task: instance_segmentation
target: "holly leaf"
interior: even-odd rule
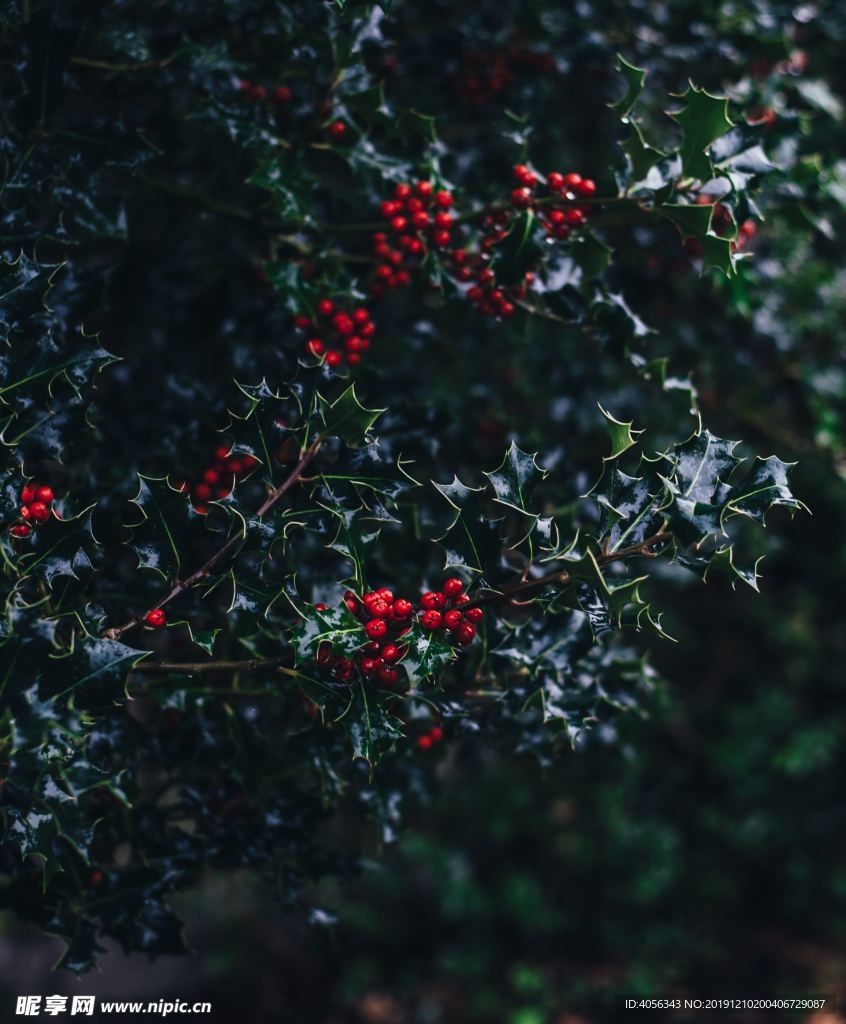
[[[369,688],[360,680],[353,688],[350,704],[339,721],[345,728],[351,741],[353,758],[363,760],[371,767],[375,767],[403,735],[403,723],[396,717],[388,712],[387,705],[395,700],[394,694],[380,694],[377,690]]]
[[[444,568],[463,567],[481,574],[489,570],[498,563],[500,552],[499,530],[488,514],[488,505],[485,488],[473,488],[464,485],[456,476],[451,484],[438,484],[433,482],[435,487],[456,513],[446,531],[437,541],[445,552]]]
[[[626,87],[625,93],[619,101],[609,105],[622,117],[628,115],[642,91],[647,73],[646,69],[640,68],[626,61],[622,56],[617,54],[617,69],[623,76]]]
[[[733,127],[733,123],[728,116],[728,98],[714,96],[690,83],[688,90],[680,97],[687,101],[682,109],[669,115],[682,127],[683,136],[679,151],[685,176],[704,182],[710,180],[714,173],[708,150],[713,143]]]
[[[128,544],[138,557],[138,567],[156,572],[166,580],[171,581],[177,578],[182,565],[184,548],[196,535],[205,518],[196,512],[186,494],[170,485],[168,478],[158,478],[146,477],[139,474],[139,492],[132,500],[144,517],[137,523],[130,526],[132,537]]]
[[[297,666],[314,663],[319,647],[327,644],[335,653],[349,656],[357,652],[368,640],[363,625],[349,611],[344,604],[337,607],[320,610],[313,606],[307,606],[292,638]]]
[[[637,438],[644,431],[633,429],[633,421],[626,422],[617,420],[611,413],[599,406],[600,411],[606,421],[606,426],[611,442],[611,454],[603,458],[605,462],[613,460],[637,444]]]
[[[407,652],[399,664],[406,672],[410,683],[414,685],[435,676],[456,658],[456,651],[439,631],[426,630],[415,620],[411,627],[401,638],[402,645],[407,645]]]
[[[370,442],[369,431],[384,409],[371,410],[364,407],[360,402],[355,391],[355,385],[351,384],[341,395],[331,402],[321,395],[317,395],[318,408],[321,426],[320,433],[324,436],[336,436],[352,449]]]

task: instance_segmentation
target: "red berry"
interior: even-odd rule
[[[467,252],[463,249],[455,249],[451,254],[451,259],[456,265],[460,266],[466,263],[467,257]]]
[[[443,607],[445,603],[445,597],[443,593],[439,592],[427,592],[422,595],[420,602],[421,607],[425,609],[439,609]]]
[[[443,731],[438,725],[429,730],[429,736],[433,743],[437,743],[442,741],[443,737]]]
[[[318,311],[322,316],[329,317],[334,311],[334,303],[328,299],[323,299],[318,302]]]
[[[376,333],[376,326],[371,322],[366,324],[360,329],[359,333],[362,337],[367,338],[371,338]]]
[[[384,619],[374,618],[366,624],[365,629],[368,636],[372,640],[378,640],[385,636],[387,632],[387,625]]]
[[[219,482],[219,474],[217,470],[211,468],[204,471],[203,476],[204,481],[209,484],[215,484]]]
[[[417,194],[423,197],[427,197],[431,196],[433,190],[430,182],[426,181],[419,181],[416,186]]]
[[[38,488],[36,495],[38,500],[46,504],[50,504],[54,499],[54,491],[48,486],[43,486]]]
[[[294,321],[295,327],[299,329],[305,330],[310,326],[310,322],[308,318],[304,316],[297,316]]]
[[[486,268],[478,273],[477,278],[480,284],[486,285],[492,283],[494,280],[494,274],[492,270]]]
[[[406,205],[409,213],[413,213],[418,212],[424,209],[424,202],[420,199],[415,197],[409,199]]]
[[[390,613],[390,605],[385,601],[381,599],[376,599],[378,600],[369,603],[367,607],[372,618],[377,619],[383,619]]]
[[[358,603],[354,597],[347,597],[344,602],[348,610],[353,614],[357,613],[358,609]]]
[[[406,230],[408,223],[406,218],[401,216],[394,216],[391,221],[391,227],[395,232],[400,233]]]
[[[568,223],[575,226],[583,224],[585,221],[585,216],[582,210],[577,208],[573,208],[567,211],[566,218]]]
[[[223,461],[228,458],[230,449],[227,445],[221,445],[216,448],[214,452],[214,456],[217,461]]]
[[[421,618],[421,622],[424,628],[428,630],[435,630],[441,627],[442,619],[441,612],[434,610],[426,610]]]
[[[445,230],[439,230],[433,233],[432,238],[435,245],[440,248],[443,248],[447,246],[451,243],[451,235],[449,231]]]
[[[274,92],[274,100],[281,105],[285,105],[289,103],[292,97],[292,93],[290,88],[286,86],[278,86]]]
[[[198,483],[193,489],[193,496],[201,501],[207,501],[211,496],[211,489],[207,483]]]
[[[346,134],[346,125],[341,121],[333,121],[329,127],[329,134],[335,139],[340,139]]]
[[[392,644],[388,643],[383,646],[381,650],[381,656],[383,661],[390,664],[398,660],[400,653],[399,648]]]
[[[423,750],[427,750],[431,748],[433,741],[429,735],[423,735],[418,738],[416,742],[419,749]]]
[[[18,524],[15,524],[10,527],[10,533],[14,536],[22,539],[27,537],[31,534],[31,529],[26,523],[22,523]]]
[[[400,200],[404,200],[408,199],[412,192],[412,187],[408,184],[403,183],[396,186],[394,192],[396,198]]]
[[[370,676],[374,674],[378,666],[378,661],[372,658],[363,658],[359,664],[360,669],[363,675]]]
[[[234,475],[240,475],[244,470],[244,462],[236,456],[227,460],[227,469]]]
[[[419,229],[426,227],[429,223],[429,215],[424,211],[418,211],[411,216],[413,226]]]
[[[88,876],[88,884],[91,886],[97,886],[101,884],[104,879],[104,875],[102,871],[98,869],[93,869]]]
[[[401,210],[401,204],[393,201],[383,201],[380,205],[380,213],[385,219],[389,219],[396,215]]]
[[[28,484],[23,487],[21,494],[21,500],[23,504],[28,505],[35,499],[36,493],[36,486]]]
[[[470,603],[471,599],[469,595],[463,594],[455,598],[455,604],[459,606],[464,605]]]
[[[483,296],[482,289],[476,286],[470,287],[467,292],[467,296],[470,301],[476,302],[480,300]]]
[[[317,338],[311,338],[306,344],[307,351],[316,357],[320,357],[323,353],[325,349],[323,342]]]
[[[368,310],[364,308],[356,308],[352,314],[352,319],[356,325],[362,325],[368,323],[370,316]]]
[[[484,617],[484,610],[478,607],[468,608],[464,613],[464,617],[472,623],[479,623]]]
[[[165,625],[166,619],[166,613],[161,609],[152,609],[146,613],[144,621],[149,626],[155,628],[160,628]]]
[[[511,194],[511,202],[515,207],[522,208],[528,207],[531,202],[531,194],[526,187],[514,189]]]
[[[393,605],[393,613],[395,618],[400,619],[408,618],[413,613],[413,607],[411,603],[404,599],[397,599]]]
[[[509,302],[505,302],[500,305],[499,310],[501,316],[506,317],[513,315],[515,308],[513,304]]]
[[[446,612],[443,617],[444,625],[450,630],[456,629],[462,621],[462,614],[458,609],[453,609]]]
[[[455,597],[464,592],[464,583],[460,578],[454,577],[446,580],[443,585],[442,589],[444,594],[448,597]]]
[[[326,353],[325,361],[328,366],[333,369],[339,366],[343,361],[343,356],[340,351],[333,349]]]
[[[437,205],[443,209],[447,209],[451,207],[453,202],[453,196],[447,191],[443,190],[436,193],[434,198]]]
[[[388,687],[395,685],[399,678],[399,674],[396,669],[391,668],[383,664],[377,667],[376,672],[376,676],[379,682]]]
[[[466,646],[470,644],[474,638],[476,633],[475,627],[468,623],[463,623],[458,626],[455,632],[456,639],[461,646]]]
[[[547,185],[550,190],[555,191],[559,191],[563,189],[565,182],[564,176],[558,172],[551,172],[547,177]]]
[[[582,179],[580,175],[576,173],[568,173],[565,177],[565,182],[568,187],[572,188],[576,188],[581,183]]]
[[[435,215],[434,221],[436,226],[440,228],[450,228],[453,222],[452,216],[446,212],[440,212]]]
[[[375,592],[381,599],[391,605],[394,601],[394,596],[392,591],[388,588],[381,588]]]
[[[19,513],[22,518],[26,520],[30,518],[32,514],[31,509],[29,505],[22,505],[19,510]]]
[[[327,666],[333,661],[332,654],[332,646],[328,643],[324,643],[319,645],[316,655],[316,662],[322,666]]]
[[[314,605],[316,611],[324,611],[328,610],[328,606],[323,603],[318,603]]]
[[[42,502],[37,501],[30,504],[30,509],[31,517],[37,522],[44,522],[48,520],[50,515],[48,507]]]
[[[584,179],[575,186],[575,191],[582,196],[593,196],[596,192],[596,185],[594,181],[590,179]]]

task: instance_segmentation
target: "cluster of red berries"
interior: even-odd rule
[[[19,512],[22,521],[14,524],[10,528],[10,532],[14,537],[22,539],[26,538],[31,534],[33,525],[46,522],[50,517],[55,492],[49,487],[32,482],[25,485],[21,492],[21,504]]]
[[[245,79],[238,82],[238,87],[243,95],[250,100],[256,102],[262,102],[270,98],[280,108],[286,109],[292,98],[292,92],[290,88],[284,85],[278,86],[270,91],[265,87]]]
[[[330,670],[337,679],[348,683],[357,672],[365,678],[375,678],[382,686],[393,687],[400,681],[400,673],[396,666],[408,652],[402,638],[410,630],[416,614],[422,627],[429,631],[446,631],[459,647],[468,646],[476,636],[476,624],[482,620],[484,612],[475,606],[462,612],[461,607],[472,601],[465,593],[463,581],[456,577],[446,580],[441,591],[423,593],[418,609],[408,600],[395,597],[388,587],[369,592],[360,597],[348,590],[343,597],[346,607],[364,626],[368,641],[360,650],[357,660],[335,655],[330,644],[325,644],[318,650],[316,659],[319,665]],[[325,612],[327,605],[317,603],[316,610]]]
[[[220,499],[230,496],[236,483],[251,473],[259,462],[257,458],[249,454],[231,453],[229,446],[221,445],[214,449],[212,462],[200,475],[199,479],[191,483],[183,478],[173,482],[173,486],[184,493],[190,494],[193,506],[198,513],[205,515],[208,511],[207,501],[214,499]]]
[[[566,240],[574,230],[586,224],[589,208],[575,203],[578,198],[590,198],[596,194],[596,182],[577,173],[562,174],[554,170],[546,175],[545,184],[552,202],[544,202],[543,206],[538,208],[542,223],[550,240]],[[518,164],[512,169],[519,184],[510,194],[511,205],[518,209],[526,209],[535,205],[537,198],[535,191],[539,181],[538,175],[523,164]],[[556,205],[555,200],[560,200],[562,205]]]
[[[365,307],[359,307],[348,313],[338,309],[332,300],[325,298],[317,303],[318,323],[303,315],[296,316],[294,323],[296,328],[309,334],[305,347],[308,354],[322,361],[332,369],[337,369],[345,362],[352,366],[360,364],[363,353],[368,351],[376,331],[370,312]]]
[[[393,199],[387,199],[380,204],[380,214],[388,223],[391,232],[376,232],[373,236],[373,249],[376,260],[375,279],[371,291],[377,298],[392,289],[407,286],[411,280],[410,271],[417,267],[429,248],[444,249],[451,244],[454,218],[450,210],[453,204],[453,196],[449,191],[436,189],[432,182],[423,180],[414,185],[403,183],[396,185]]]
[[[431,727],[428,731],[418,736],[416,744],[419,749],[425,751],[442,742],[443,738],[443,729],[436,725]]]

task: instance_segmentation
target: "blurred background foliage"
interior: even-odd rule
[[[542,2],[403,2],[383,10],[354,4],[310,5],[321,25],[369,18],[356,73],[360,82],[382,83],[390,103],[436,117],[439,159],[447,178],[481,198],[503,195],[524,140],[538,165],[592,174],[608,192],[619,124],[606,105],[620,96],[614,54],[650,71],[645,99],[657,140],[676,129],[662,113],[668,93],[683,93],[689,77],[765,119],[765,151],[784,172],[767,179],[757,236],[735,277],[699,276],[671,226],[610,227],[616,287],[650,328],[649,354],[666,356],[673,376],[692,375],[705,423],[722,436],[743,437],[755,451],[798,460],[794,489],[813,510],[770,539],[761,597],[718,576],[707,587],[667,569],[657,581],[673,642],[649,642],[650,661],[665,681],[645,717],[627,716],[543,767],[528,757],[455,743],[437,766],[433,798],[414,811],[400,845],[385,848],[352,813],[325,825],[333,840],[368,851],[363,872],[350,887],[324,886],[315,899],[339,914],[324,927],[275,911],[265,892],[249,877],[210,878],[181,904],[198,958],[156,962],[114,955],[79,985],[46,972],[59,947],[3,917],[3,1001],[21,991],[89,991],[212,999],[219,1019],[339,1024],[485,1022],[568,1024],[616,1019],[613,1001],[625,992],[842,992],[846,968],[846,712],[843,705],[842,575],[846,564],[846,367],[841,336],[846,293],[842,258],[846,10],[836,3]],[[102,123],[118,117],[135,139],[154,123],[158,139],[172,134],[169,158],[129,159],[132,184],[109,229],[84,200],[128,172],[121,160],[80,162],[74,225],[97,218],[75,261],[82,271],[58,279],[50,304],[75,310],[123,361],[101,377],[93,421],[110,442],[95,452],[93,474],[106,496],[99,531],[109,543],[108,509],[135,489],[129,466],[151,473],[202,464],[233,395],[226,382],[287,369],[274,343],[291,319],[262,277],[264,262],[280,258],[274,233],[262,223],[263,191],[244,182],[257,171],[249,139],[233,138],[224,109],[211,136],[192,97],[248,70],[258,80],[289,83],[298,102],[311,103],[330,54],[305,46],[288,60],[284,51],[294,5],[176,0],[167,4],[114,3],[109,36],[98,34],[98,5],[67,3],[67,19],[89,18],[91,64],[74,70],[94,77]],[[587,474],[605,451],[594,403],[647,427],[660,443],[687,413],[687,391],[665,393],[580,335],[531,321],[497,328],[466,309],[438,308],[422,294],[391,301],[391,336],[374,370],[395,390],[417,430],[405,439],[434,475],[488,468],[509,437],[529,451],[541,446],[567,494],[591,486]],[[218,60],[170,61],[167,53],[180,46],[219,47]],[[335,167],[337,213],[346,217],[349,165]],[[5,4],[0,22],[13,39],[15,4]],[[96,64],[148,64],[145,71],[109,71]],[[192,172],[203,164],[202,193],[193,189]],[[38,224],[42,261],[52,251]]]

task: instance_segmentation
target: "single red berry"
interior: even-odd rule
[[[31,517],[37,522],[41,523],[47,521],[49,518],[50,513],[48,508],[43,502],[38,501],[31,503],[30,507]]]
[[[568,173],[565,177],[565,184],[570,188],[575,188],[581,183],[582,179],[581,175],[574,173]]]
[[[418,195],[425,198],[431,196],[433,189],[432,184],[427,181],[419,181],[416,186],[416,191]]]
[[[575,226],[583,224],[585,221],[585,216],[582,210],[577,208],[568,209],[566,216],[568,224]]]
[[[402,216],[395,216],[391,221],[391,227],[395,232],[400,233],[406,230],[408,223],[407,219]]]
[[[380,213],[384,218],[389,220],[399,212],[401,208],[401,204],[394,201],[383,201],[380,205]],[[381,241],[385,241],[383,237]]]
[[[513,175],[518,181],[522,181],[526,175],[531,173],[526,165],[522,164],[518,164],[513,166]]]
[[[219,472],[211,467],[203,472],[203,480],[209,484],[215,484],[219,482]]]
[[[28,520],[32,514],[30,505],[22,505],[19,510],[19,514],[24,520]]]
[[[336,368],[342,364],[344,358],[340,350],[332,349],[326,353],[325,360],[326,364],[331,368]]]
[[[429,224],[429,216],[426,212],[421,210],[413,214],[411,219],[413,226],[419,229],[424,228]]]
[[[369,603],[367,607],[372,618],[377,619],[383,619],[389,614],[390,606],[387,602],[381,599],[376,599],[378,600]]]
[[[405,287],[409,285],[411,280],[410,275],[407,271],[399,271],[395,277],[395,282],[398,287]]]
[[[442,741],[443,737],[443,730],[438,726],[434,726],[429,732],[429,736],[433,743],[437,743]]]
[[[317,338],[311,338],[306,344],[307,351],[316,357],[320,357],[325,350],[324,342]]]
[[[348,681],[352,678],[354,671],[354,667],[352,662],[344,658],[339,658],[333,670],[335,676],[342,681]]]
[[[355,614],[358,610],[358,602],[353,598],[348,598],[344,600],[347,608],[351,613]]]
[[[323,299],[318,302],[318,312],[325,317],[331,316],[334,311],[334,303],[328,299]]]
[[[31,534],[31,529],[26,523],[22,523],[18,524],[15,524],[10,527],[10,533],[14,536],[22,539],[27,537]]]
[[[547,177],[547,185],[550,190],[554,191],[558,191],[562,190],[565,184],[564,176],[558,172],[550,172]]]
[[[310,325],[310,321],[307,317],[303,316],[297,316],[294,321],[295,328],[303,330],[308,329]]]
[[[523,187],[512,190],[511,201],[512,205],[518,208],[524,208],[529,206],[532,198],[531,194],[527,188]]]
[[[443,209],[447,209],[451,207],[453,202],[452,194],[447,191],[443,190],[436,193],[434,198],[437,205]]]
[[[443,593],[439,592],[427,592],[422,595],[420,602],[421,607],[425,609],[439,609],[443,607],[445,603],[445,597]]]
[[[379,664],[377,660],[372,658],[363,658],[358,664],[363,675],[370,676],[374,674]]]
[[[400,619],[408,618],[413,613],[413,607],[411,602],[401,598],[396,600],[393,605],[393,613],[395,618]]]
[[[429,735],[423,735],[418,738],[416,742],[419,749],[423,750],[427,750],[431,748],[433,741]]]
[[[575,186],[575,191],[582,196],[593,196],[596,192],[596,185],[594,181],[590,179],[584,179]]]
[[[227,469],[234,475],[240,475],[244,470],[244,464],[241,459],[235,457],[227,460]]]
[[[227,445],[222,445],[215,447],[214,456],[217,461],[223,461],[228,458],[230,450]]]
[[[422,200],[416,197],[414,197],[409,199],[406,205],[408,212],[412,214],[424,210],[424,204]]]
[[[99,886],[104,881],[104,875],[102,871],[98,869],[93,869],[88,876],[88,884],[93,887]]]
[[[395,685],[399,678],[399,674],[396,669],[391,668],[387,665],[383,664],[376,667],[376,677],[379,682],[388,687]]]
[[[355,324],[360,326],[369,322],[370,316],[367,309],[361,307],[354,310],[352,314],[352,318]]]
[[[54,491],[48,486],[43,486],[37,489],[36,496],[39,501],[49,505],[54,499]]]
[[[467,623],[461,623],[458,627],[455,632],[456,639],[461,646],[468,646],[473,640],[476,633],[475,627],[471,624]]]
[[[210,486],[205,483],[198,483],[193,490],[193,496],[201,501],[207,501],[211,496],[212,492]]]
[[[476,286],[470,287],[467,292],[467,296],[470,301],[477,302],[483,297],[483,293],[482,289]]]
[[[515,308],[513,304],[509,302],[505,302],[500,305],[499,310],[501,316],[506,317],[512,316],[515,311]]]
[[[371,640],[378,640],[385,636],[387,632],[387,625],[384,619],[374,618],[369,621],[365,627],[366,632]]]
[[[346,126],[344,122],[340,121],[333,121],[329,127],[329,134],[335,139],[340,139],[346,134]]]
[[[381,649],[381,646],[378,642],[372,641],[367,643],[363,646],[363,650],[366,655],[378,661]]]
[[[359,332],[360,335],[365,338],[371,338],[375,334],[376,330],[375,324],[371,322],[362,326]]]
[[[465,264],[467,260],[467,252],[463,249],[455,249],[451,254],[452,262],[459,266]]]
[[[315,659],[318,665],[327,666],[333,662],[332,647],[328,642],[320,644],[316,653]]]
[[[324,611],[328,610],[328,606],[323,603],[318,603],[314,606],[316,611]]]
[[[375,592],[382,600],[391,605],[394,601],[394,596],[392,591],[388,588],[381,588]]]
[[[274,100],[281,105],[287,105],[290,101],[292,97],[292,93],[290,88],[286,86],[277,86],[274,92]]]
[[[381,650],[381,656],[383,661],[390,664],[398,660],[400,653],[399,648],[389,642],[383,646]]]
[[[426,610],[421,618],[421,622],[424,628],[428,630],[435,630],[441,627],[442,619],[441,612],[434,610]]]
[[[494,280],[494,274],[492,270],[486,268],[479,272],[477,276],[478,282],[483,285],[491,284]]]
[[[453,598],[464,592],[464,583],[460,578],[454,577],[446,580],[443,585],[442,589],[444,594],[448,597]]]
[[[28,505],[35,499],[36,493],[36,485],[26,484],[21,491],[21,500],[23,504]]]
[[[444,625],[450,630],[456,629],[462,621],[462,614],[458,609],[453,609],[446,612],[443,617]]]
[[[449,231],[445,230],[438,230],[433,233],[432,238],[435,245],[440,248],[443,248],[447,246],[451,243],[451,235]]]
[[[408,251],[413,255],[418,255],[423,252],[423,246],[419,239],[413,238],[410,242],[408,246]]]
[[[471,623],[479,623],[484,617],[484,612],[482,608],[476,607],[467,609],[464,613],[464,617]]]
[[[435,214],[434,221],[437,227],[446,229],[452,227],[453,219],[450,213],[444,212],[439,212]]]
[[[404,200],[408,199],[412,192],[412,188],[410,184],[401,183],[396,186],[394,192],[395,197],[399,200]]]
[[[145,621],[148,626],[155,628],[160,628],[165,625],[166,619],[166,613],[161,609],[152,609],[146,613],[144,622]]]

